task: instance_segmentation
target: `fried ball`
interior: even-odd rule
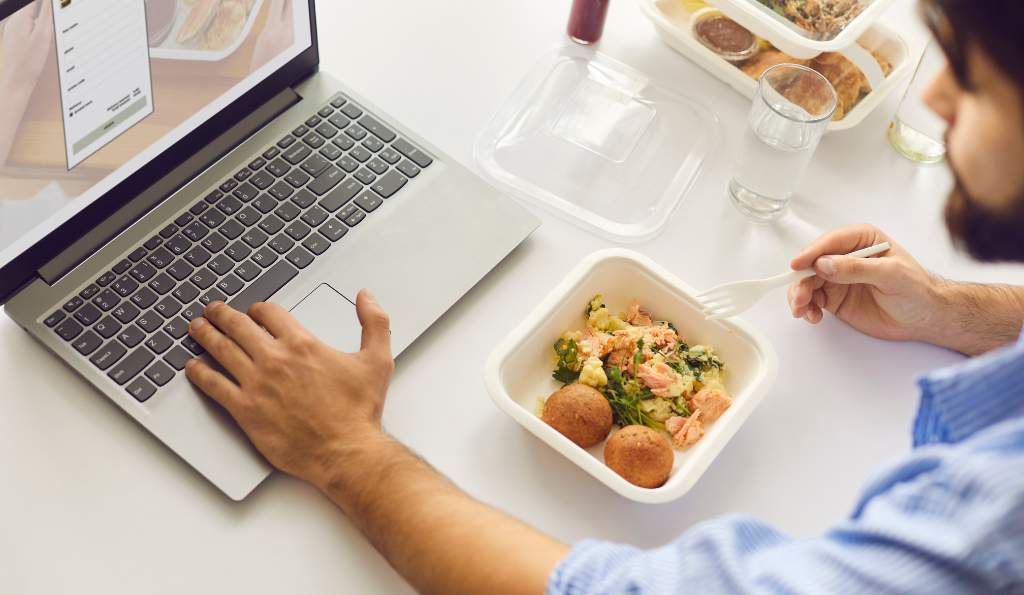
[[[551,395],[544,404],[542,419],[559,432],[581,447],[588,448],[599,443],[607,437],[612,425],[612,411],[608,402],[602,394],[594,388],[583,384],[571,384],[560,389]]]
[[[674,453],[668,440],[660,433],[648,427],[639,425],[631,425],[623,428],[612,435],[605,444],[604,453],[605,463],[613,470],[632,484],[645,488],[656,488],[661,486],[668,480],[674,461]]]

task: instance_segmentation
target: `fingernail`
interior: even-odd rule
[[[836,273],[836,262],[830,257],[825,256],[818,259],[816,263],[818,270],[826,275],[832,275]]]
[[[202,317],[198,317],[193,320],[190,325],[192,329],[199,329],[204,325],[208,322]]]
[[[212,311],[213,310],[220,307],[223,303],[224,302],[218,301],[212,301],[206,306],[206,310]]]
[[[197,364],[197,360],[196,358],[192,358],[187,361],[185,365],[186,370],[188,370],[192,368]]]
[[[376,301],[375,296],[372,291],[368,289],[364,289],[364,294],[368,300],[375,302]]]

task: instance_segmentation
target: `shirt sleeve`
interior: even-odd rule
[[[1014,463],[1002,457],[944,461],[926,453],[918,453],[871,484],[851,517],[820,537],[806,540],[792,539],[760,521],[746,516],[730,516],[697,525],[672,543],[649,551],[629,546],[596,541],[580,541],[550,575],[548,595],[698,593],[702,595],[746,593],[816,594],[821,593],[924,593],[993,592],[1024,587],[1024,502],[1024,458],[1016,455]]]

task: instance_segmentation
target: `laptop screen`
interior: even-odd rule
[[[309,6],[305,0],[34,0],[0,22],[0,267],[116,185],[312,45]]]

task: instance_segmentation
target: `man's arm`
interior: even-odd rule
[[[470,497],[381,430],[380,415],[393,366],[387,316],[365,290],[357,297],[357,311],[363,330],[362,349],[356,354],[339,353],[311,336],[282,307],[263,303],[252,306],[249,317],[221,303],[213,303],[190,326],[189,332],[234,377],[234,381],[199,359],[188,362],[187,377],[231,413],[256,446],[275,467],[316,485],[348,515],[386,559],[419,591],[429,593],[486,593],[543,594],[549,575],[568,550],[565,545]]]
[[[936,306],[938,319],[937,323],[927,329],[927,341],[968,355],[978,355],[1018,340],[1024,320],[1024,288],[1004,285],[989,285],[938,281],[936,291],[938,302]]]

